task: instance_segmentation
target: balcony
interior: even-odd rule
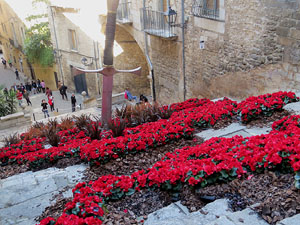
[[[165,13],[164,12],[156,11],[150,9],[146,9],[142,8],[141,11],[141,22],[143,31],[144,31],[149,34],[168,39],[175,39],[178,37],[175,33],[175,28],[174,26],[170,26],[168,22],[167,21],[167,17]]]
[[[195,0],[192,6],[192,14],[197,17],[208,18],[208,19],[219,20],[220,18],[219,5],[217,0]]]
[[[131,2],[127,2],[125,3],[120,3],[118,7],[117,14],[117,22],[123,24],[132,24],[131,14],[130,12],[130,8]]]

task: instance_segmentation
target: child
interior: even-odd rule
[[[54,106],[54,100],[53,102],[54,97],[50,95],[48,97],[48,103],[50,106],[51,113],[53,111],[55,111]]]
[[[44,100],[46,99],[43,99],[41,104],[42,108],[42,111],[44,114],[45,119],[47,115],[49,118],[49,115],[47,105],[49,104]]]

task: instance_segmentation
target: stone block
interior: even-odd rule
[[[295,39],[300,40],[300,30],[295,29],[291,29],[290,32],[290,36]]]
[[[290,29],[286,27],[277,27],[276,31],[277,35],[284,37],[288,37],[289,33],[289,31]]]
[[[31,220],[40,215],[41,215],[45,208],[51,205],[50,200],[53,196],[54,195],[49,193],[32,199],[27,200],[27,201],[16,204],[8,208],[0,209],[0,221],[9,221],[14,222],[11,224],[17,224],[23,222],[27,220]]]
[[[152,213],[148,215],[148,219],[145,221],[145,225],[164,224],[166,225],[169,224],[171,225],[173,223],[168,223],[167,221],[171,221],[174,223],[174,222],[180,220],[189,214],[188,209],[184,206],[181,205],[180,202],[176,202],[178,203],[174,203],[166,207]],[[183,224],[181,223],[175,223],[176,224]]]
[[[237,225],[234,223],[225,216],[221,216],[221,217],[205,225]]]
[[[240,211],[227,215],[227,218],[232,221],[235,225],[243,225],[247,224],[256,225],[268,225],[268,223],[264,220],[254,211],[248,208],[246,210]]]
[[[299,225],[300,223],[300,214],[298,214],[292,217],[288,218],[287,218],[283,220],[276,224],[279,225]]]
[[[279,26],[283,27],[287,27],[290,28],[296,26],[296,20],[288,19],[286,19],[282,21]]]

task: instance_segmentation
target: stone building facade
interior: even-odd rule
[[[102,90],[102,75],[93,73],[83,73],[76,71],[75,67],[88,70],[92,70],[101,68],[103,54],[104,44],[95,40],[81,29],[79,25],[75,21],[71,21],[64,13],[70,13],[78,15],[78,10],[64,6],[48,6],[48,12],[52,41],[56,52],[57,68],[59,76],[59,80],[64,82],[70,91],[80,93],[84,90],[92,97],[101,96]],[[147,77],[149,73],[147,63],[144,55],[136,41],[122,26],[118,26],[115,39],[123,51],[118,54],[114,60],[114,66],[119,69],[132,69],[142,66],[142,76],[139,77],[134,75],[121,73],[114,76],[114,80],[113,93],[117,93],[124,92],[125,88],[130,88],[133,94],[137,95],[142,93],[146,94],[150,94],[150,88],[149,81]],[[104,23],[105,18],[100,16],[100,23]],[[87,61],[85,66],[82,61],[84,57]],[[102,30],[104,33],[105,26]],[[101,31],[99,28],[99,36]]]
[[[167,14],[168,5],[177,12],[177,19],[173,28],[174,35],[167,37],[163,34],[154,34],[153,30],[147,30],[147,38],[149,49],[149,55],[153,65],[157,98],[161,103],[175,102],[194,97],[200,97],[215,98],[225,96],[241,99],[251,95],[256,95],[279,90],[300,90],[300,0],[294,0],[287,1],[277,0],[184,0],[185,26],[183,37],[182,33],[181,6],[182,0],[147,0],[143,1],[137,0],[130,0],[130,11],[132,23],[123,25],[123,27],[136,41],[145,55],[145,41],[143,33],[143,14],[141,10],[145,5],[147,10],[163,11]],[[167,24],[168,16],[164,16],[165,24]],[[149,22],[154,24],[155,20]]]
[[[27,81],[37,79],[44,80],[47,86],[53,90],[56,89],[55,78],[55,66],[51,67],[44,67],[36,63],[32,64],[28,63],[27,59],[24,53],[24,46],[26,26],[23,22],[14,11],[4,0],[0,0],[0,43],[3,53],[4,58],[8,61],[11,60],[13,67],[25,74]]]
[[[52,43],[55,50],[55,56],[56,60],[58,81],[65,84],[68,88],[68,91],[73,92],[82,93],[82,91],[86,91],[89,96],[94,96],[100,93],[100,77],[96,74],[87,74],[79,72],[74,68],[77,67],[83,69],[95,69],[99,68],[99,56],[98,52],[99,45],[85,33],[79,27],[66,17],[64,13],[77,13],[76,9],[57,6],[48,6],[49,26],[50,27]],[[81,61],[86,58],[85,64]]]

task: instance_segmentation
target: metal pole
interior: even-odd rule
[[[185,34],[184,36],[185,28],[185,19],[184,4],[184,0],[181,0],[182,17],[181,19],[182,25],[182,65],[183,79],[184,91],[183,89],[184,94],[183,92],[184,98],[184,102],[186,99],[186,77],[184,76],[186,76],[185,72],[186,74],[185,61]]]
[[[145,48],[145,52],[147,61],[151,71],[152,85],[152,91],[153,101],[156,101],[156,98],[155,83],[154,70],[153,65],[149,56],[148,42],[147,38],[147,34],[144,28],[144,32]],[[146,0],[143,0],[143,13],[144,15],[146,11]],[[143,14],[143,22],[145,23],[145,19]]]

